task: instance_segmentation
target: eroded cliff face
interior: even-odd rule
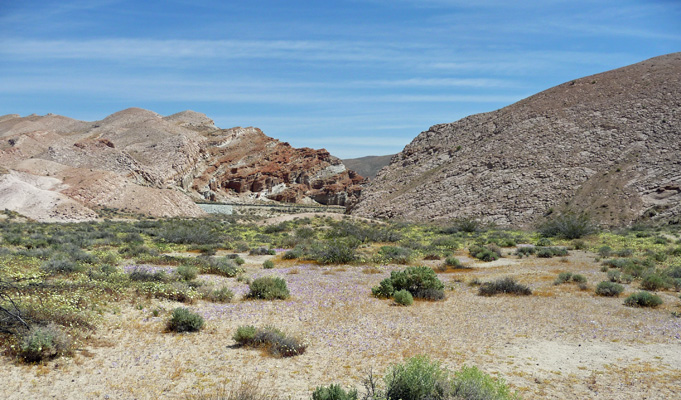
[[[50,220],[76,220],[93,217],[92,209],[109,207],[158,216],[196,216],[204,213],[194,204],[194,200],[233,201],[246,202],[262,199],[299,203],[316,203],[338,205],[352,205],[358,199],[363,178],[343,167],[342,162],[324,150],[298,149],[266,136],[257,128],[220,129],[205,115],[190,110],[164,117],[147,110],[132,108],[115,113],[100,121],[86,122],[55,115],[21,117],[17,115],[0,116],[0,165],[4,167],[6,185],[28,184],[41,181],[38,177],[50,177],[60,182],[47,189],[21,191],[52,196],[41,190],[47,190],[78,204],[78,212],[35,212],[36,219],[47,220],[40,216],[49,215]],[[25,204],[15,193],[5,204]],[[37,202],[44,208],[51,202]],[[30,207],[18,207],[20,213]]]
[[[419,135],[363,190],[361,200],[352,212],[362,216],[430,220],[473,217],[505,226],[532,224],[547,212],[565,210],[588,211],[599,221],[612,225],[626,224],[646,216],[675,222],[681,220],[681,52],[655,58],[623,68],[567,82],[494,112],[474,115],[453,123],[436,125]]]

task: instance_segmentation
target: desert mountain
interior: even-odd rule
[[[586,211],[603,223],[624,224],[647,217],[676,221],[681,220],[681,53],[674,53],[618,69],[564,83],[499,110],[470,116],[456,122],[437,125],[420,134],[365,187],[360,202],[352,213],[365,216],[429,220],[472,217],[506,226],[532,223],[546,213],[568,210]]]
[[[348,205],[357,200],[363,178],[354,172],[346,169],[341,160],[330,155],[326,150],[299,149],[264,135],[257,127],[220,129],[204,114],[187,111],[164,117],[153,112],[137,108],[130,108],[111,115],[100,121],[86,122],[55,115],[21,117],[15,114],[0,116],[0,207],[14,210],[41,221],[94,219],[98,208],[114,208],[157,216],[195,216],[203,213],[195,204],[196,200],[251,202],[258,199],[300,203]]]
[[[356,172],[362,176],[371,179],[373,179],[383,167],[389,165],[391,160],[394,155],[377,156],[368,156],[350,159],[343,159],[343,164],[348,168]]]

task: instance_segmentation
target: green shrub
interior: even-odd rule
[[[378,287],[372,288],[372,293],[377,297],[392,297],[395,291],[406,290],[410,292],[414,298],[433,300],[440,300],[444,298],[444,286],[435,273],[430,267],[420,266],[422,267],[409,267],[402,271],[392,271],[390,277],[383,280]]]
[[[243,272],[243,269],[237,266],[233,260],[226,257],[221,257],[219,258],[213,258],[209,259],[207,266],[205,268],[205,272],[208,273],[220,275],[228,277],[234,277]]]
[[[263,263],[263,268],[266,269],[273,269],[274,267],[274,262],[271,260],[265,260]]]
[[[548,247],[553,245],[552,241],[548,238],[544,237],[537,240],[537,241],[535,244],[535,246],[540,247]]]
[[[407,248],[396,246],[381,246],[376,257],[376,262],[381,263],[407,264],[411,261],[412,255],[412,251]]]
[[[359,245],[359,241],[335,239],[327,242],[315,244],[311,250],[311,259],[312,259],[322,264],[342,264],[351,263],[356,260],[355,248]]]
[[[303,257],[305,253],[303,247],[298,246],[294,247],[296,248],[286,251],[282,257],[284,259],[288,260],[293,259],[297,259]]]
[[[668,287],[669,286],[664,277],[656,273],[652,273],[645,276],[642,281],[640,285],[642,289],[649,291],[657,291]]]
[[[567,213],[552,217],[539,226],[538,232],[546,237],[558,237],[566,239],[578,239],[596,231],[596,227],[592,222],[590,217],[584,213]]]
[[[572,241],[573,248],[576,250],[586,250],[588,246],[584,240],[577,239]]]
[[[403,306],[409,306],[413,304],[413,297],[409,291],[402,289],[404,290],[395,291],[393,295],[393,297],[396,303]]]
[[[613,282],[605,281],[601,281],[597,286],[595,290],[596,294],[601,296],[614,297],[618,296],[623,292],[624,288],[622,285]]]
[[[520,247],[516,250],[515,255],[519,256],[521,258],[525,256],[529,256],[535,254],[536,250],[536,246],[522,246],[524,247]]]
[[[276,251],[272,249],[270,249],[266,247],[259,247],[257,248],[252,249],[249,251],[249,255],[275,255]]]
[[[567,249],[560,247],[537,247],[536,250],[537,257],[542,258],[551,258],[555,256],[567,256],[568,254]]]
[[[49,274],[68,274],[77,272],[81,272],[85,269],[65,256],[56,256],[47,261],[41,265],[41,269],[45,272]]]
[[[558,276],[554,282],[554,285],[558,285],[570,281],[572,277],[572,273],[570,272],[560,272]]]
[[[28,332],[21,337],[18,353],[21,358],[27,362],[37,362],[54,358],[59,356],[68,354],[71,350],[71,340],[56,324],[50,324],[46,326],[32,326]]]
[[[572,280],[573,282],[581,284],[582,283],[586,283],[587,281],[586,277],[580,274],[575,274],[572,276]]]
[[[203,299],[211,302],[218,303],[228,303],[232,301],[234,294],[229,288],[223,286],[223,288],[212,290],[207,292],[203,294]]]
[[[288,357],[303,354],[307,348],[307,344],[297,338],[289,336],[277,329],[269,326],[261,329],[253,326],[240,326],[232,338],[241,346],[266,348],[269,353],[278,357]]]
[[[445,259],[444,265],[448,267],[457,268],[455,269],[463,268],[463,266],[458,258],[454,257],[455,256],[450,256]]]
[[[384,378],[385,386],[385,399],[417,400],[428,399],[446,399],[450,393],[451,387],[449,380],[449,374],[447,370],[442,368],[439,362],[430,360],[429,358],[422,356],[418,356],[407,360],[405,364],[401,365],[392,365]]]
[[[492,296],[498,294],[530,295],[533,293],[528,286],[517,283],[513,278],[507,277],[502,279],[491,282],[484,282],[479,288],[478,294],[484,296]]]
[[[597,252],[600,257],[605,258],[611,256],[612,252],[613,252],[611,247],[607,246],[603,246],[599,248]]]
[[[432,247],[444,248],[450,250],[454,250],[458,249],[460,245],[458,241],[454,238],[450,237],[441,237],[434,239],[431,243]]]
[[[180,332],[193,332],[198,331],[204,326],[204,319],[200,315],[185,308],[175,308],[172,312],[171,318],[167,324],[167,328],[169,331]]]
[[[655,308],[663,303],[662,299],[658,296],[650,293],[646,291],[639,291],[628,296],[625,300],[624,304],[628,306],[639,307],[648,307]]]
[[[618,270],[609,270],[608,272],[607,270],[607,275],[608,279],[612,282],[621,283],[625,283],[627,284],[632,282],[633,278],[631,275],[625,274]]]
[[[142,267],[136,267],[128,273],[129,278],[131,281],[152,282],[164,282],[168,280],[167,276],[164,270],[153,271]]]
[[[518,395],[511,393],[503,379],[495,379],[484,373],[475,367],[471,367],[463,366],[460,371],[456,372],[452,380],[452,390],[450,398],[468,400],[502,400],[519,399]]]
[[[285,281],[281,278],[268,276],[255,279],[249,284],[249,292],[246,297],[248,298],[269,300],[278,299],[287,299],[290,295],[290,294]]]
[[[326,387],[317,387],[312,394],[312,400],[358,400],[358,394],[356,389],[351,389],[346,392],[340,385],[331,384],[330,386]]]
[[[494,245],[487,246],[473,245],[469,247],[469,252],[472,257],[479,259],[486,262],[495,261],[501,257],[501,253],[500,249],[492,247]]]
[[[176,268],[175,272],[180,278],[181,279],[185,281],[189,281],[194,280],[198,276],[198,272],[196,268],[191,266],[181,266]]]

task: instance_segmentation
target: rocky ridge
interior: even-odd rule
[[[0,117],[0,204],[39,220],[78,220],[95,218],[97,208],[116,208],[132,212],[157,216],[196,216],[204,214],[194,203],[198,200],[209,201],[252,202],[257,200],[338,205],[353,205],[359,195],[363,178],[345,167],[339,159],[330,155],[326,150],[298,149],[265,135],[257,128],[220,129],[204,114],[186,111],[164,117],[151,111],[131,107],[111,115],[100,121],[86,122],[55,115],[21,117],[14,114]],[[28,197],[52,199],[33,203]]]
[[[453,123],[435,125],[415,138],[364,188],[361,200],[352,212],[360,216],[431,220],[471,217],[505,226],[528,225],[554,211],[587,211],[600,222],[615,225],[626,224],[646,217],[675,222],[681,221],[681,53],[674,53],[622,68],[567,82],[496,111],[470,116]]]

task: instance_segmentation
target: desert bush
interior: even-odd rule
[[[407,248],[396,246],[381,246],[375,259],[376,263],[386,263],[407,264],[411,261],[412,255],[412,251]]]
[[[519,247],[514,254],[521,258],[525,256],[529,256],[535,254],[536,250],[537,249],[533,246],[522,246],[524,247]]]
[[[612,248],[608,246],[603,246],[599,248],[597,252],[599,256],[603,258],[610,257],[613,252]]]
[[[666,279],[662,275],[655,273],[651,273],[645,276],[644,276],[642,281],[640,285],[642,289],[649,291],[657,291],[666,288],[670,286]]]
[[[284,259],[290,260],[291,259],[298,259],[304,256],[305,254],[305,248],[299,245],[294,248],[285,252],[282,257]]]
[[[572,273],[570,272],[560,272],[558,276],[554,282],[554,285],[559,285],[566,282],[570,281],[572,277]]]
[[[56,256],[51,258],[46,262],[41,265],[41,269],[48,274],[68,274],[77,272],[81,272],[85,269],[65,256]]]
[[[179,307],[174,309],[170,319],[167,323],[167,330],[177,332],[195,332],[200,330],[204,325],[204,319],[200,315],[189,310],[188,309]]]
[[[142,267],[136,267],[128,273],[129,278],[131,281],[150,282],[165,282],[169,280],[164,270],[153,271]]]
[[[552,241],[548,238],[547,237],[543,237],[543,238],[538,239],[536,243],[535,242],[535,246],[542,247],[548,247],[553,245]]]
[[[216,303],[228,303],[232,301],[234,294],[229,288],[223,286],[223,288],[211,290],[203,293],[202,297],[204,300]]]
[[[471,367],[463,366],[460,371],[455,373],[451,383],[452,387],[451,398],[455,399],[470,400],[504,400],[519,399],[518,396],[510,391],[503,379],[495,379],[484,373],[475,367]]]
[[[276,251],[272,249],[270,249],[266,247],[256,247],[258,248],[250,249],[249,254],[250,255],[275,255]]]
[[[618,257],[629,257],[633,255],[633,250],[626,248],[625,249],[621,249],[617,251],[614,252],[614,255]]]
[[[409,306],[413,304],[413,297],[409,291],[402,289],[404,290],[395,291],[393,295],[394,301],[398,304],[404,306]]]
[[[584,250],[588,247],[585,241],[583,240],[578,239],[572,241],[572,245],[575,250]]]
[[[136,291],[138,294],[161,299],[166,299],[186,303],[193,303],[200,295],[195,289],[187,285],[186,283],[177,281],[168,283],[164,282],[153,282],[141,282],[135,286],[137,286]]]
[[[312,400],[358,400],[358,394],[356,389],[352,389],[345,391],[340,385],[332,384],[327,387],[321,386],[316,388],[312,395]]]
[[[269,353],[278,357],[288,357],[303,354],[308,346],[302,340],[287,335],[275,328],[270,326],[261,329],[253,326],[240,326],[235,333],[233,338],[238,344],[242,346],[266,348]]]
[[[184,221],[172,220],[164,223],[164,226],[155,231],[153,235],[166,242],[180,244],[216,244],[222,242],[223,238],[204,226],[198,225],[193,221]]]
[[[445,259],[444,265],[448,267],[457,268],[463,268],[463,266],[459,260],[459,259],[453,256],[450,256]]]
[[[322,264],[341,264],[350,263],[356,260],[355,250],[359,244],[359,242],[355,240],[348,240],[334,239],[327,242],[321,243],[316,243],[311,250],[311,259],[312,259]]]
[[[595,292],[597,295],[611,297],[619,296],[623,291],[624,287],[614,282],[605,281],[601,281],[596,287]]]
[[[499,248],[495,246],[496,248],[491,247],[494,245],[484,246],[477,245],[473,245],[469,247],[469,252],[471,256],[485,262],[494,261],[501,257],[501,252]]]
[[[625,305],[635,307],[648,307],[655,308],[663,303],[662,299],[658,296],[646,291],[641,291],[634,293],[627,297],[624,302]]]
[[[536,247],[536,254],[538,258],[551,258],[555,256],[564,256],[568,255],[568,250],[562,247]]]
[[[460,245],[458,241],[454,238],[450,237],[438,237],[431,242],[431,246],[440,248],[444,248],[450,250],[454,250],[458,249]]]
[[[268,276],[255,279],[249,284],[249,292],[246,297],[248,298],[269,300],[278,299],[287,299],[290,295],[290,294],[285,281],[281,278]]]
[[[227,277],[234,277],[243,272],[243,268],[238,267],[233,260],[227,257],[219,257],[217,258],[212,258],[208,260],[207,264],[204,268],[204,272],[207,273],[221,275]]]
[[[191,266],[181,266],[176,268],[175,272],[179,276],[181,280],[188,281],[194,280],[198,276],[198,272],[196,268]]]
[[[418,356],[410,359],[403,364],[392,365],[384,378],[385,386],[384,398],[388,400],[392,399],[411,400],[434,399],[445,399],[449,397],[451,390],[448,371],[442,368],[439,362],[430,360],[429,358],[422,356]]]
[[[576,283],[581,284],[586,283],[587,281],[586,277],[580,274],[574,274],[572,277],[572,281]]]
[[[377,297],[392,297],[395,291],[406,290],[410,292],[414,298],[433,300],[439,300],[444,298],[444,286],[432,269],[428,267],[423,266],[421,267],[409,267],[402,271],[392,271],[390,277],[383,280],[379,286],[372,288],[372,294]]]
[[[25,362],[37,362],[68,354],[71,350],[72,341],[65,332],[55,324],[50,324],[46,326],[33,325],[30,330],[21,337],[18,354]]]
[[[544,237],[558,237],[566,239],[578,239],[582,237],[595,232],[596,228],[588,215],[584,213],[565,213],[560,215],[554,216],[547,220],[539,226],[538,230]]]
[[[498,294],[530,295],[533,293],[528,286],[517,283],[513,278],[507,277],[491,282],[484,282],[479,288],[478,294],[484,296],[492,296]]]
[[[266,269],[273,269],[274,267],[274,262],[271,260],[265,260],[263,263],[263,268]]]
[[[617,270],[611,270],[607,271],[607,278],[612,282],[629,284],[627,283],[631,283],[633,279],[633,277],[627,274],[623,274],[621,271]]]

